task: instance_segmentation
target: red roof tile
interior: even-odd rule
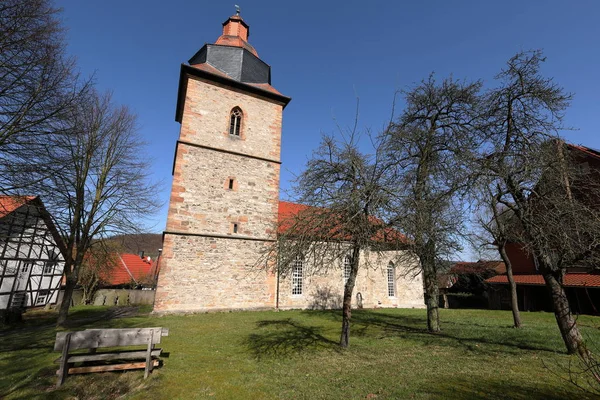
[[[278,218],[278,228],[277,230],[278,234],[282,234],[288,231],[293,226],[295,217],[302,212],[309,210],[318,210],[318,208],[296,203],[284,201],[279,201]],[[378,242],[387,242],[391,243],[400,241],[406,243],[407,241],[406,237],[395,229],[388,227],[386,227],[379,230],[372,239]],[[383,225],[383,222],[379,218],[372,217],[371,219],[374,225]]]
[[[563,285],[567,287],[600,287],[600,273],[568,273],[564,276]],[[515,283],[523,285],[546,285],[541,274],[534,274],[532,275],[514,275]],[[507,275],[499,275],[488,279],[485,282],[499,284],[508,284]]]
[[[11,213],[28,202],[36,198],[35,196],[0,196],[0,218],[1,218]]]
[[[145,278],[151,271],[153,264],[149,257],[143,259],[135,254],[119,254],[116,259],[114,268],[111,269],[108,276],[102,276],[102,280],[105,284],[113,286],[120,285],[124,285],[133,282],[139,282]]]

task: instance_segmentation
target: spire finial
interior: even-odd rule
[[[238,15],[239,17],[240,13],[240,6],[236,4],[235,6],[236,10],[236,15]]]

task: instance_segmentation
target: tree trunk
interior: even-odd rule
[[[543,275],[546,285],[551,294],[555,317],[565,345],[569,354],[577,354],[585,360],[589,360],[590,354],[585,345],[584,339],[579,331],[576,321],[571,312],[567,297],[563,287],[560,281],[560,277],[559,272],[544,271]]]
[[[66,284],[64,292],[62,301],[60,306],[59,311],[57,322],[57,327],[63,326],[67,319],[69,309],[72,298],[73,293],[77,282],[70,277],[67,277]]]
[[[66,274],[66,284],[64,292],[62,301],[60,306],[56,325],[59,327],[63,326],[67,319],[71,301],[74,290],[77,283],[77,274],[72,262],[65,261],[65,265],[64,270]]]
[[[508,257],[506,252],[504,242],[498,246],[498,249],[501,257],[505,264],[511,299],[511,308],[513,317],[514,327],[519,328],[521,327],[521,323],[520,312],[518,306],[518,301],[517,288],[514,279],[512,271],[512,265]]]
[[[440,332],[439,311],[439,293],[437,275],[435,263],[435,258],[431,244],[427,244],[424,257],[421,257],[422,267],[424,276],[425,302],[427,309],[427,327],[429,332]]]
[[[340,342],[340,347],[345,348],[349,347],[351,311],[351,307],[352,295],[357,275],[360,255],[360,246],[354,244],[352,251],[352,261],[351,272],[345,285],[344,290],[342,312],[342,328]]]

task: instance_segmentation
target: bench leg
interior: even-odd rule
[[[153,338],[154,332],[152,331],[150,335],[150,336],[147,348],[146,361],[145,371],[144,375],[144,379],[146,379],[151,371],[152,371],[153,364],[152,360],[152,356]]]
[[[58,374],[58,378],[56,386],[57,388],[61,386],[64,382],[68,374],[68,356],[70,344],[71,337],[71,333],[68,333],[65,338],[64,346],[62,351],[62,355],[59,369]]]

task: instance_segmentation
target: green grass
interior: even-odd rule
[[[146,308],[136,315],[128,316],[126,308],[87,307],[74,309],[70,316],[70,330],[94,327],[139,327],[162,326],[170,328],[170,337],[163,338],[164,364],[144,382],[143,371],[102,373],[71,376],[59,390],[54,389],[57,353],[52,352],[55,333],[52,313],[29,314],[25,323],[0,330],[0,397],[11,399],[83,398],[186,399],[365,399],[476,399],[499,398],[524,399],[587,399],[592,397],[564,380],[564,367],[575,358],[566,355],[553,315],[546,313],[523,313],[524,328],[517,330],[510,327],[510,312],[479,310],[441,310],[442,332],[435,335],[425,332],[425,310],[354,310],[350,349],[340,350],[337,346],[340,327],[340,312],[322,311],[242,312],[151,317]],[[583,316],[578,321],[589,341],[600,343],[600,318]]]

